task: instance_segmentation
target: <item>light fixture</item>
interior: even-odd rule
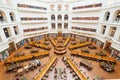
[[[111,30],[114,32],[115,32],[115,29]]]
[[[120,12],[119,11],[118,16],[120,16]]]
[[[7,32],[6,28],[4,31]]]
[[[1,16],[2,16],[1,12],[0,15]]]

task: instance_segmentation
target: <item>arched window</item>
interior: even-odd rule
[[[55,15],[51,15],[51,20],[55,20]]]
[[[120,10],[116,11],[116,12],[114,16],[114,21],[119,22],[120,20]]]
[[[10,28],[3,28],[6,38],[10,37],[11,35]]]
[[[106,25],[102,26],[102,28],[101,33],[104,34],[105,34],[106,29]]]
[[[60,23],[58,23],[58,29],[62,29],[62,24]]]
[[[68,29],[68,23],[64,23],[64,29]]]
[[[105,19],[103,20],[108,21],[110,16],[110,12],[106,12],[105,15]]]
[[[19,34],[18,27],[19,26],[14,26],[13,29],[14,27],[14,31],[16,35]]]
[[[0,11],[0,22],[2,23],[6,21],[6,17],[4,12]]]
[[[54,28],[55,30],[55,23],[52,23],[51,25],[53,30]]]
[[[66,13],[64,16],[64,20],[68,20],[68,15]]]
[[[62,20],[62,15],[58,15],[58,20]]]
[[[10,17],[11,21],[15,21],[15,16],[13,12],[10,12]]]
[[[116,31],[117,28],[115,27],[110,27],[109,35],[112,37],[114,37],[114,35]]]
[[[3,15],[0,11],[0,21],[4,21]]]

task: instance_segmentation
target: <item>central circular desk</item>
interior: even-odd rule
[[[54,53],[61,55],[66,53],[67,51],[66,52],[66,47],[62,45],[57,45],[54,49]]]

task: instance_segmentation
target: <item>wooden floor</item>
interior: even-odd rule
[[[70,74],[69,68],[66,67],[63,62],[62,59],[63,56],[67,56],[66,55],[71,57],[76,65],[78,66],[80,70],[86,78],[89,78],[89,80],[93,80],[96,76],[103,77],[106,79],[118,79],[120,80],[120,62],[117,61],[114,70],[115,68],[115,71],[111,73],[105,71],[101,68],[100,67],[98,62],[94,61],[89,60],[91,61],[89,62],[92,62],[93,66],[93,69],[89,71],[84,67],[79,65],[80,62],[83,58],[78,57],[70,56],[70,52],[68,48],[68,46],[71,44],[68,44],[67,49],[67,53],[63,55],[57,55],[54,53],[54,48],[52,44],[51,43],[51,47],[52,47],[50,51],[50,56],[42,58],[40,60],[42,64],[42,66],[41,66],[36,69],[32,71],[27,72],[29,73],[24,73],[23,77],[24,75],[27,79],[28,80],[33,80],[35,76],[39,73],[39,69],[43,67],[49,59],[49,57],[54,56],[52,55],[56,55],[57,56],[58,60],[58,64],[57,62],[56,67],[58,69],[62,69],[66,68],[67,78],[67,80],[74,80],[74,77],[73,79],[72,74]],[[15,76],[15,72],[10,73],[6,73],[6,68],[3,62],[0,62],[0,80],[16,80],[17,77]],[[54,80],[54,68],[53,71],[49,72],[49,76],[47,80]],[[20,51],[25,52],[27,54],[31,52],[28,50],[23,49],[25,48],[20,49],[22,50],[16,51],[16,53]],[[88,47],[84,47],[76,50],[80,51],[79,50],[87,48]],[[30,62],[31,61],[28,61],[24,62],[21,63],[26,64]],[[97,50],[93,50],[90,52],[94,52],[99,51],[98,49]],[[40,51],[45,51],[43,50],[39,48]]]

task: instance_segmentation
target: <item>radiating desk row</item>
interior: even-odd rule
[[[66,46],[69,41],[70,41],[71,37],[68,37],[63,44],[63,46]],[[57,45],[53,38],[51,37],[49,37],[50,40],[55,47]]]
[[[33,42],[29,42],[29,44],[33,46],[38,47],[49,50],[52,48],[48,45],[47,46],[43,44],[38,43],[40,44]]]
[[[69,48],[70,50],[82,47],[86,46],[92,43],[90,42],[86,42],[82,43],[73,45],[70,45]]]
[[[64,43],[64,46],[66,46],[69,41],[70,41],[71,37],[68,37]]]
[[[34,80],[41,80],[47,72],[52,65],[56,59],[56,56],[52,56],[48,62],[42,70],[35,78]]]
[[[42,52],[36,53],[22,56],[17,57],[13,57],[6,60],[5,63],[11,63],[21,61],[30,59],[41,56],[48,55],[49,55],[49,52],[48,51],[44,51]]]
[[[71,55],[81,56],[84,57],[93,59],[98,60],[104,61],[111,62],[115,63],[116,62],[114,58],[112,57],[107,57],[109,56],[103,57],[105,56],[99,56],[95,54],[90,53],[86,53],[75,51],[71,51]]]
[[[52,37],[49,37],[50,40],[55,47],[57,45]]]
[[[71,67],[81,80],[86,80],[85,76],[81,73],[77,66],[72,62],[68,56],[67,57],[66,62],[67,60],[67,62]]]

